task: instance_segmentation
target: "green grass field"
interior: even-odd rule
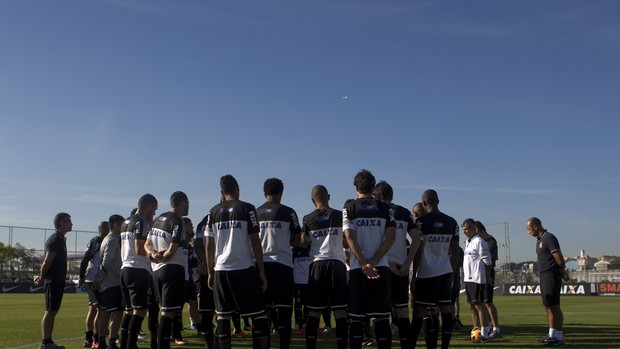
[[[620,348],[620,298],[612,297],[587,297],[562,297],[562,305],[565,321],[566,348]],[[468,341],[468,330],[453,333],[452,348],[473,348],[483,346],[489,348],[535,348],[543,346],[534,342],[547,333],[546,317],[538,296],[522,296],[520,297],[495,297],[500,314],[501,327],[504,338],[484,344],[474,344]],[[43,295],[19,294],[0,294],[0,348],[15,349],[29,348],[36,349],[40,341],[40,321],[43,313],[44,303]],[[54,338],[56,342],[69,348],[81,348],[83,343],[84,321],[87,308],[87,294],[68,294],[64,297],[62,307],[56,319]],[[200,338],[191,337],[196,332],[187,330],[184,334],[191,343],[177,348],[203,348]],[[335,348],[334,335],[330,334],[320,338],[317,348]],[[234,339],[233,348],[251,348],[251,339]],[[294,333],[291,348],[305,348],[304,338]],[[461,315],[462,321],[467,325],[472,324],[468,312]],[[272,348],[278,348],[278,335],[272,335]],[[399,348],[398,339],[394,337],[393,348]],[[425,347],[421,337],[418,343],[419,348]],[[147,346],[142,344],[143,349]]]

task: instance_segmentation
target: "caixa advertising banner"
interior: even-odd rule
[[[503,284],[503,296],[528,295],[540,295],[541,292],[539,284]],[[592,295],[591,287],[589,283],[568,283],[562,285],[561,291],[561,295],[565,295],[570,296],[574,295],[577,296],[588,296]]]
[[[4,283],[0,282],[0,293],[44,293],[45,289],[44,285],[40,285],[36,286],[31,282],[14,282]],[[67,282],[65,285],[64,293],[75,293],[80,291],[76,289],[75,284],[71,282]]]
[[[604,296],[620,296],[620,282],[602,282],[597,284],[597,291],[599,295]]]

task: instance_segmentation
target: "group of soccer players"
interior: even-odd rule
[[[304,325],[307,349],[316,347],[320,315],[327,309],[334,312],[337,348],[361,348],[368,319],[373,318],[377,348],[390,348],[392,341],[390,318],[397,327],[401,348],[414,348],[429,307],[438,307],[441,313],[441,331],[438,317],[428,317],[424,327],[427,347],[436,347],[440,332],[442,349],[449,346],[453,324],[451,288],[458,257],[459,226],[453,218],[439,211],[437,193],[433,190],[424,191],[417,214],[392,203],[393,188],[384,181],[377,183],[370,171],[362,170],[353,178],[357,198],[348,201],[342,209],[329,207],[330,196],[326,187],[317,184],[310,193],[316,209],[299,220],[293,209],[281,203],[284,186],[278,178],[267,179],[264,184],[265,203],[258,207],[240,200],[239,185],[233,176],[227,175],[220,178],[221,200],[196,227],[195,239],[190,243],[193,225],[188,218],[189,200],[184,192],[174,192],[170,198],[171,209],[155,218],[158,200],[149,193],[140,198],[137,210],[126,220],[116,214],[100,227],[100,233],[91,243],[93,252],[100,245],[99,257],[95,258],[89,245],[88,260],[81,269],[80,281],[87,284],[91,304],[99,304],[101,310],[95,326],[87,327],[86,347],[134,349],[145,317],[149,313],[148,329],[151,333],[151,348],[169,348],[173,329],[192,288],[197,296],[198,308],[197,331],[202,333],[206,348],[231,348],[231,318],[236,314],[252,319],[253,348],[269,348],[271,327],[278,332],[280,348],[290,347],[294,294],[293,247],[309,248],[310,261],[305,299],[307,318]],[[413,295],[414,312],[411,321],[408,312],[410,291]],[[100,272],[89,274],[87,265],[98,264]],[[114,241],[110,235],[121,241],[119,251],[112,248]],[[107,344],[104,337],[109,331],[110,340]]]

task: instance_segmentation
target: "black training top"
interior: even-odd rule
[[[55,253],[56,255],[48,271],[44,276],[45,283],[58,282],[64,283],[66,278],[67,268],[67,257],[66,238],[59,232],[57,231],[47,239],[45,247],[46,253],[49,252]]]
[[[497,241],[493,236],[489,235],[488,234],[488,238],[485,240],[487,243],[491,257],[492,262],[492,266],[494,269],[497,259],[498,261],[498,248]]]
[[[538,272],[549,271],[559,271],[559,268],[552,253],[560,250],[560,246],[558,240],[554,235],[550,233],[545,230],[542,235],[537,238],[536,247],[536,251],[538,258]]]

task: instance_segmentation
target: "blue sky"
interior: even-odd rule
[[[127,215],[142,194],[150,192],[160,200],[158,214],[168,209],[168,198],[174,190],[184,190],[191,199],[190,218],[200,220],[219,199],[219,177],[229,172],[238,178],[243,199],[259,206],[263,201],[262,182],[274,176],[285,181],[284,201],[302,216],[313,209],[308,193],[315,184],[325,184],[330,191],[334,208],[355,195],[352,178],[359,169],[366,168],[395,187],[395,202],[410,208],[428,187],[440,192],[440,209],[460,222],[469,216],[484,222],[501,243],[504,239],[503,222],[509,222],[512,261],[535,260],[534,242],[523,227],[529,216],[539,216],[547,228],[558,236],[565,255],[575,256],[581,248],[591,255],[620,254],[616,216],[619,212],[620,98],[620,3],[613,1],[335,1],[159,1],[69,0],[47,1],[9,0],[0,2],[0,189],[0,225],[51,227],[54,214],[62,210],[71,213],[76,230],[95,230],[98,223],[114,213]],[[13,239],[37,248],[42,238],[24,232]],[[0,237],[4,242],[8,233],[0,229]]]

